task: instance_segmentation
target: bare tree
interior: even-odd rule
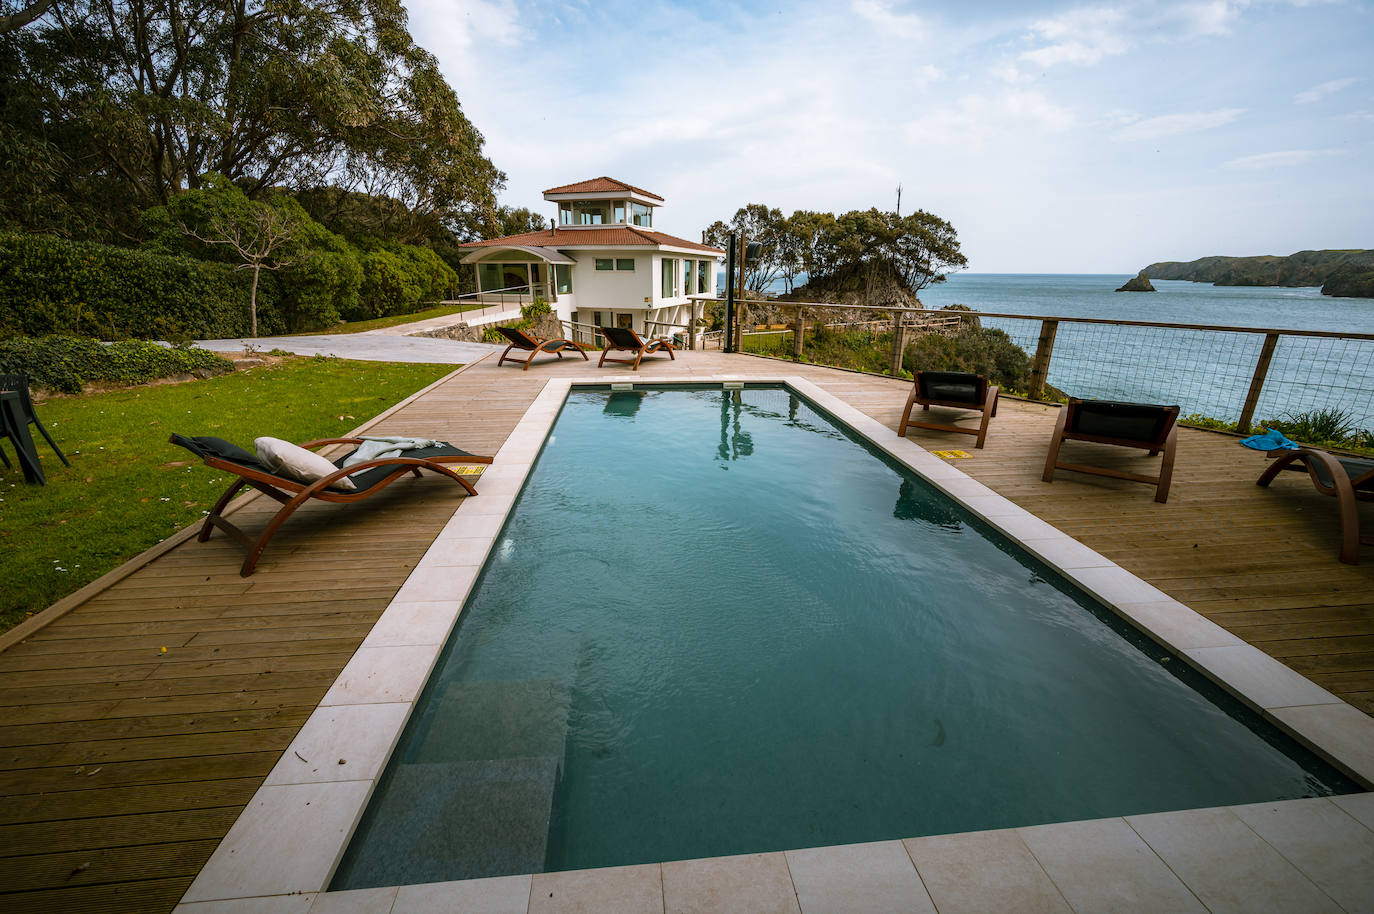
[[[277,271],[293,265],[301,259],[299,247],[295,244],[302,229],[300,218],[290,210],[265,203],[251,202],[245,212],[231,214],[220,212],[212,214],[202,229],[198,230],[179,222],[182,231],[204,244],[215,246],[229,246],[243,262],[234,269],[252,270],[253,276],[250,297],[250,332],[252,337],[258,337],[256,297],[261,270]],[[286,248],[286,256],[278,256]]]

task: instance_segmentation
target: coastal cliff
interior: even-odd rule
[[[1211,256],[1188,262],[1158,262],[1145,267],[1142,272],[1157,280],[1184,280],[1210,283],[1220,286],[1322,286],[1322,294],[1346,297],[1374,297],[1374,250],[1325,250],[1299,252],[1286,256],[1263,256],[1241,257]]]

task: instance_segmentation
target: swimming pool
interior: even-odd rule
[[[781,849],[1342,792],[1356,788],[1285,740],[920,480],[852,438],[796,394],[778,387],[729,390],[573,391],[334,879],[335,889]]]

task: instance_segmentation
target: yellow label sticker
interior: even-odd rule
[[[961,450],[938,450],[930,452],[941,458],[949,459],[970,458],[970,454]]]
[[[486,468],[486,465],[450,465],[450,469],[459,475],[469,475],[480,476]]]

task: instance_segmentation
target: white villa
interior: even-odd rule
[[[715,296],[717,260],[724,251],[653,230],[656,209],[665,202],[661,196],[605,176],[544,190],[544,199],[558,203],[558,219],[549,229],[466,244],[463,264],[474,264],[481,293],[504,291],[545,298],[559,319],[579,324],[578,339],[590,339],[591,326],[602,325],[628,327],[645,336],[667,336],[686,328],[693,308],[688,296]]]

